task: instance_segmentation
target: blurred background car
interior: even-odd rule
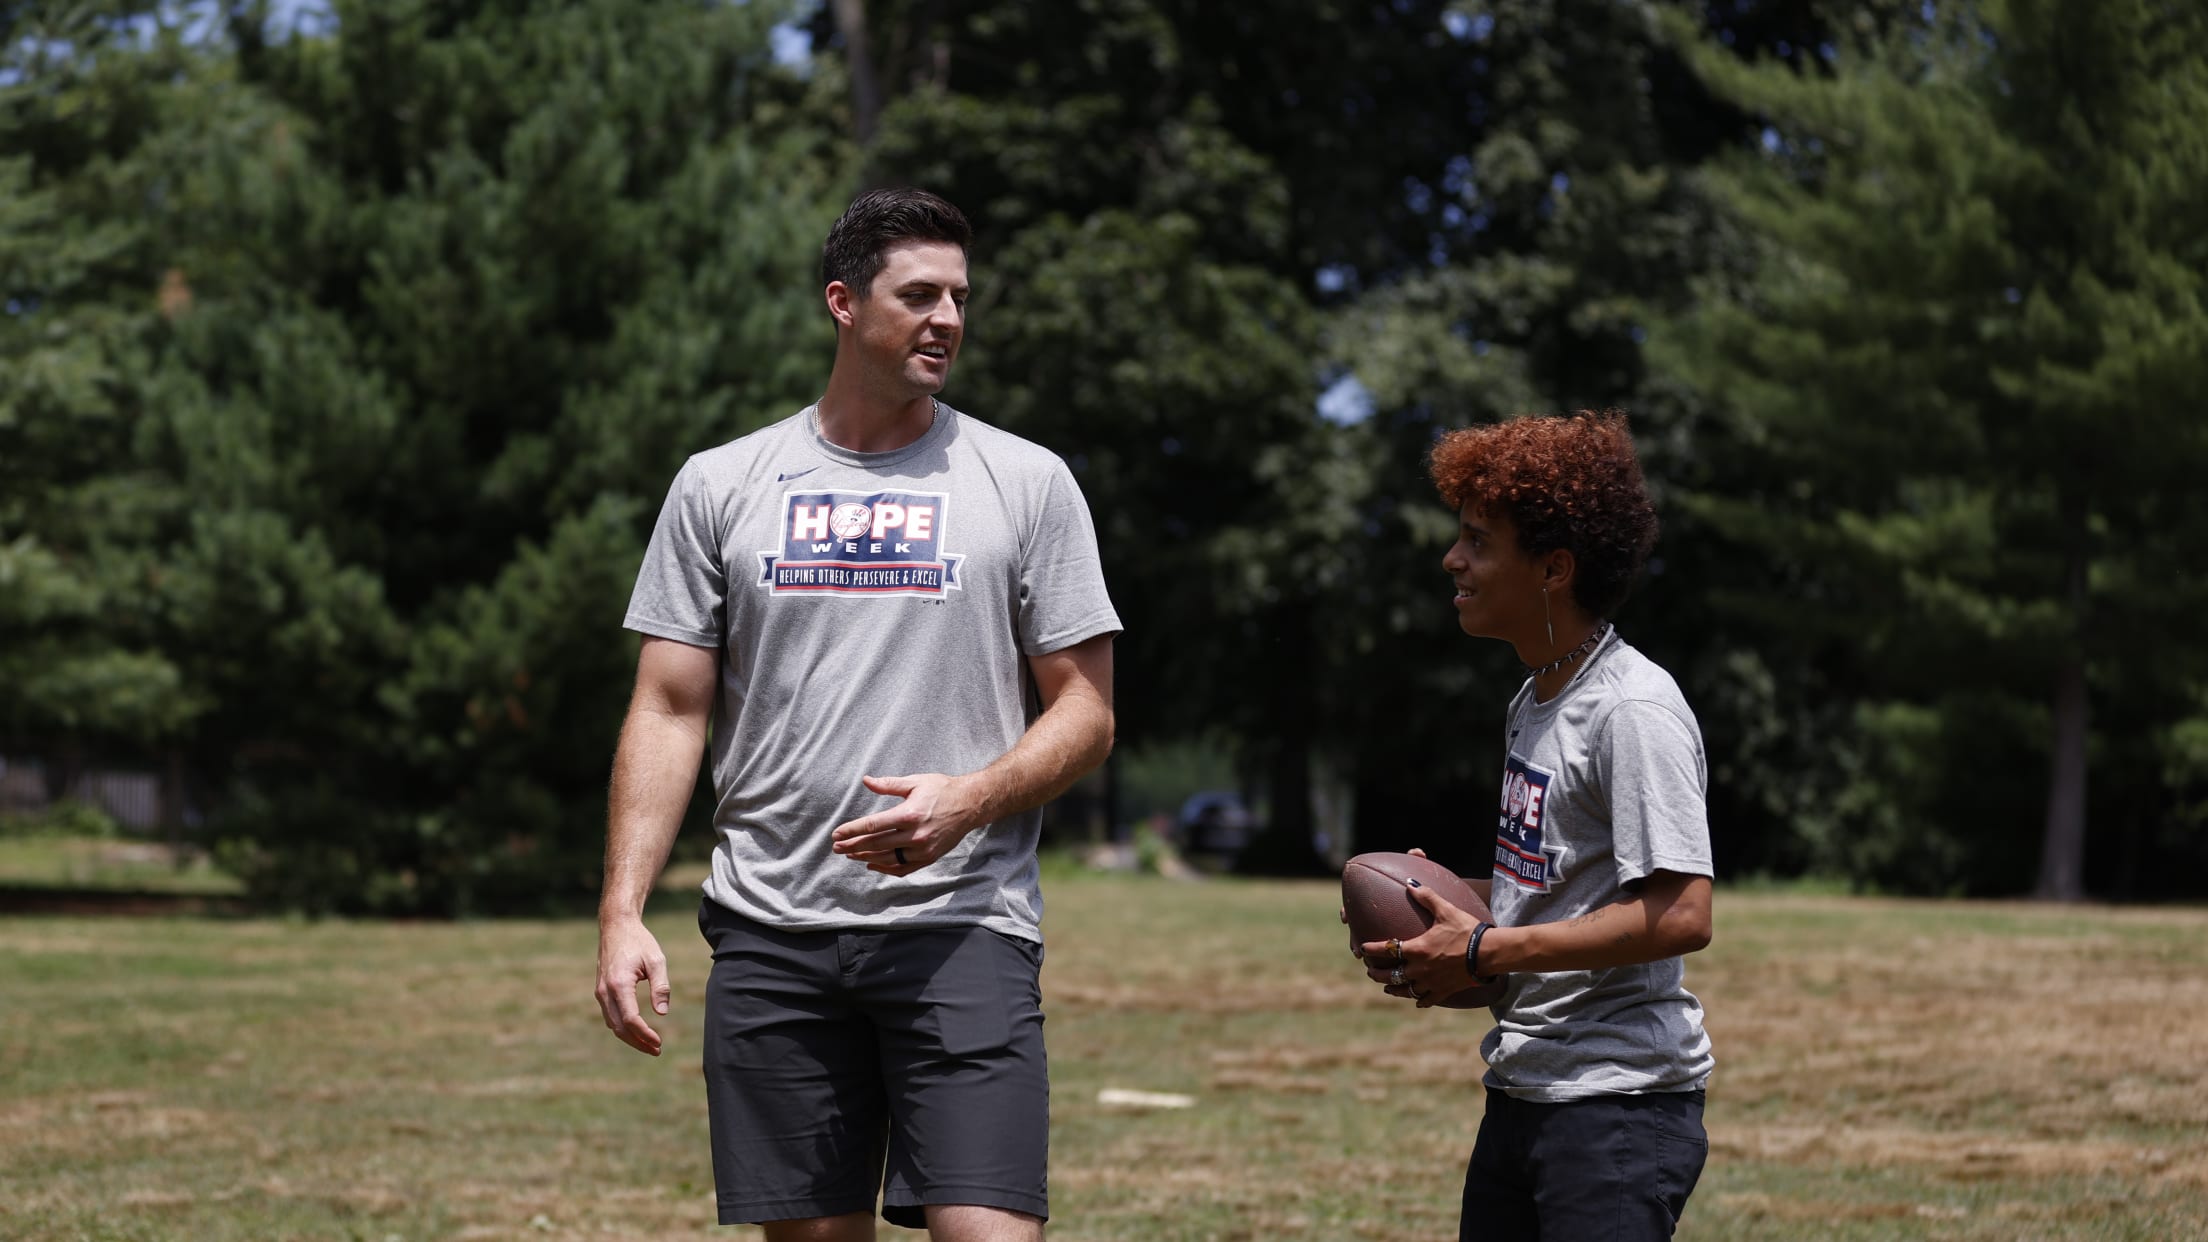
[[[1233,790],[1215,789],[1196,792],[1183,800],[1175,822],[1176,833],[1184,855],[1192,862],[1210,869],[1230,869],[1235,859],[1251,839],[1257,824],[1241,795]]]

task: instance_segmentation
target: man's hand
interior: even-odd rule
[[[624,1042],[648,1055],[659,1056],[662,1045],[661,1036],[642,1018],[637,1001],[637,983],[647,979],[651,985],[652,1009],[658,1015],[668,1014],[671,997],[664,954],[656,939],[637,918],[629,918],[601,924],[596,995],[606,1026]]]
[[[972,778],[927,773],[893,777],[862,776],[862,784],[873,793],[903,798],[898,805],[840,825],[832,833],[833,852],[865,864],[869,870],[896,876],[908,875],[939,860],[983,821]]]
[[[697,776],[711,716],[721,657],[719,650],[648,636],[640,647],[636,683],[617,747],[609,798],[605,879],[599,909],[600,942],[595,994],[606,1025],[625,1043],[655,1057],[661,1050],[661,1037],[641,1018],[636,1001],[636,983],[650,980],[654,1012],[666,1015],[670,1000],[665,957],[657,941],[642,924],[641,913],[671,849]]]
[[[1414,880],[1408,884],[1408,895],[1434,915],[1433,925],[1417,937],[1400,942],[1400,953],[1393,948],[1395,942],[1385,940],[1360,944],[1357,951],[1366,964],[1368,977],[1386,985],[1388,994],[1416,999],[1421,1009],[1475,985],[1466,965],[1465,952],[1478,922],[1473,916]]]

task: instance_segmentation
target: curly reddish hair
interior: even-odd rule
[[[1658,524],[1623,412],[1611,410],[1562,416],[1531,416],[1447,433],[1434,444],[1428,469],[1444,501],[1460,511],[1470,503],[1476,512],[1503,514],[1516,527],[1521,550],[1530,556],[1567,548],[1576,558],[1572,597],[1592,617],[1607,617],[1623,602],[1655,543]]]

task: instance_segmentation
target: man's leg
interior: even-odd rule
[[[873,1023],[853,1009],[845,995],[846,937],[833,932],[795,933],[755,924],[707,901],[700,924],[715,953],[707,989],[703,1051],[718,1215],[721,1224],[762,1223],[773,1237],[841,1242],[872,1238],[871,1214],[880,1188],[887,1110],[879,1075],[879,1055]]]
[[[766,1242],[875,1242],[875,1218],[872,1211],[835,1216],[798,1220],[769,1221],[762,1225]]]
[[[931,1242],[1041,1242],[1044,1230],[1043,1219],[1030,1214],[982,1205],[929,1205],[924,1209]]]
[[[890,1117],[882,1214],[890,1223],[910,1228],[929,1227],[937,1239],[1035,1239],[1047,1214],[1048,1084],[1038,977],[1042,946],[977,927],[885,932],[860,987],[861,1003],[876,1024]]]

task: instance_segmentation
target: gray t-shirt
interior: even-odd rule
[[[1713,873],[1705,803],[1706,765],[1698,725],[1672,677],[1613,633],[1595,650],[1581,674],[1548,703],[1537,703],[1529,680],[1511,704],[1490,906],[1500,927],[1565,921],[1619,900],[1626,888],[1659,870],[1707,877]],[[1643,965],[1588,971],[1517,974],[1495,1012],[1498,1024],[1483,1041],[1487,1083],[1517,1098],[1552,1103],[1615,1094],[1688,1091],[1703,1088],[1714,1064],[1700,1002],[1683,986],[1683,960],[1674,957]]]
[[[1033,718],[1033,685],[1025,660],[1121,629],[1102,578],[1094,528],[1077,483],[1056,454],[941,405],[930,431],[904,449],[856,453],[821,438],[813,409],[690,459],[675,478],[650,542],[624,624],[630,630],[722,651],[721,681],[710,746],[719,839],[704,890],[710,899],[759,922],[792,929],[975,925],[1038,941],[1042,907],[1036,859],[1041,811],[1024,812],[971,832],[949,854],[908,877],[886,876],[830,851],[836,826],[898,803],[864,789],[860,777],[975,772],[1011,750]]]

